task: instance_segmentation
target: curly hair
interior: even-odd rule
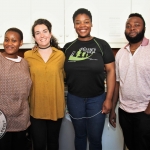
[[[128,18],[133,17],[138,17],[142,19],[144,27],[145,27],[146,23],[145,25],[145,21],[142,15],[138,13],[131,13],[128,17]]]
[[[86,14],[88,17],[89,15],[89,17],[91,20],[92,23],[92,14],[91,13],[88,9],[82,8],[79,9],[74,12],[72,19],[73,17],[73,22],[74,22],[77,15],[82,14]]]

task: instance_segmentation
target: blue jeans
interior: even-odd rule
[[[102,150],[102,143],[101,145],[102,139],[102,135],[104,126],[105,118],[105,114],[99,113],[99,114],[91,118],[85,119],[75,119],[71,118],[74,127],[75,133],[75,149],[78,150],[86,150],[87,142],[87,137],[89,141],[89,150]],[[89,117],[94,115],[101,111],[102,110],[102,106],[105,99],[105,93],[99,96],[91,98],[84,98],[78,97],[69,93],[68,92],[67,99],[67,105],[70,115],[75,118]]]

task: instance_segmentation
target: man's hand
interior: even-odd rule
[[[111,111],[109,115],[109,121],[111,125],[115,128],[116,128],[116,115],[115,111]]]
[[[149,115],[150,115],[150,101],[145,111],[146,114]]]

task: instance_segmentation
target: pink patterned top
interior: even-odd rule
[[[127,112],[132,113],[134,113],[144,111],[147,107],[150,101],[150,43],[148,39],[144,38],[141,45],[140,46],[135,52],[133,55],[131,54],[129,44],[124,47],[125,48],[120,49],[116,55],[116,79],[120,84],[119,94],[120,104],[120,108]]]
[[[7,130],[5,131],[22,131],[26,129],[30,124],[29,106],[28,103],[28,96],[30,91],[31,83],[32,83],[30,77],[28,65],[26,61],[22,58],[20,62],[15,62],[4,57],[3,57],[1,53],[0,54],[0,110],[5,114],[7,121]]]

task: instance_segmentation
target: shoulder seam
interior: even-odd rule
[[[77,40],[78,39],[75,40],[66,48],[64,52],[66,53],[66,52]]]

